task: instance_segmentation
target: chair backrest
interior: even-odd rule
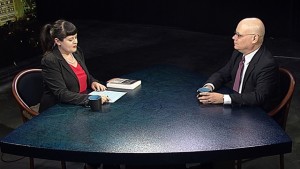
[[[277,106],[267,114],[269,115],[275,119],[284,130],[286,127],[286,123],[290,107],[291,102],[295,88],[295,79],[292,73],[288,70],[284,68],[279,68],[280,78],[280,85],[281,97],[281,101],[278,106]]]
[[[21,109],[21,111],[25,110],[27,112],[32,116],[35,116],[39,114],[38,112],[31,109],[30,107],[36,105],[40,102],[42,96],[43,90],[43,85],[42,70],[40,69],[27,69],[22,71],[15,76],[13,80],[12,87],[12,92],[18,104]]]

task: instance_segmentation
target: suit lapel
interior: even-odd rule
[[[89,85],[89,80],[90,78],[88,70],[85,64],[85,62],[84,64],[80,56],[78,55],[80,55],[79,52],[77,52],[73,53],[73,54],[77,61],[85,72],[87,76],[87,80]]]
[[[80,64],[82,68],[83,68],[86,73],[87,73],[87,68],[85,64],[83,64],[81,58],[80,58],[78,53],[76,52],[74,53],[73,54],[78,63],[79,64]]]
[[[256,53],[253,57],[249,64],[244,76],[243,85],[243,90],[245,86],[245,85],[247,82],[249,78],[251,73],[254,69],[256,65],[260,59],[262,54],[263,54],[263,47],[261,47]]]
[[[73,77],[77,79],[76,75],[73,70],[72,70],[70,66],[65,60],[59,51],[60,50],[55,50],[54,53],[55,51],[55,55],[60,62],[63,67],[71,74],[72,74]]]

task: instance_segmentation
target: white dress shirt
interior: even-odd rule
[[[249,65],[249,64],[253,57],[259,49],[259,48],[254,51],[246,55],[245,56],[244,68],[243,69],[241,81],[240,83],[241,83],[239,87],[239,93],[243,92],[242,91],[243,82],[245,73]],[[228,94],[224,94],[224,99],[223,97],[224,103],[225,104],[231,104],[232,102],[230,96]]]

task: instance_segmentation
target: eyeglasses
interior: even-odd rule
[[[252,35],[256,35],[258,34],[241,34],[237,32],[234,32],[234,36],[237,36],[237,38],[241,38],[245,36]],[[260,35],[258,35],[258,36],[259,36]]]

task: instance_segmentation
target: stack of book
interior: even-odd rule
[[[139,86],[141,85],[141,80],[137,80],[122,78],[114,78],[107,81],[107,87],[113,88],[126,89],[134,89]]]

